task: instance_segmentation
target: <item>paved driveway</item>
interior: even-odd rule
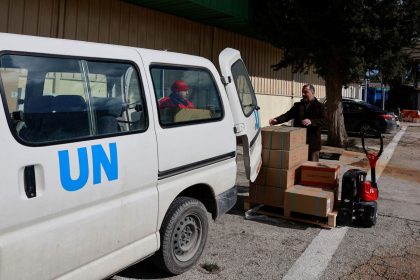
[[[248,183],[244,178],[244,170],[240,168],[237,181],[240,195],[236,207],[216,222],[211,222],[207,246],[197,266],[182,275],[171,277],[160,272],[147,260],[132,266],[110,278],[115,280],[129,279],[280,279],[286,275],[305,275],[304,279],[420,279],[420,148],[420,127],[409,127],[401,139],[393,154],[379,179],[378,184],[380,189],[379,214],[377,225],[371,228],[345,228],[345,234],[322,267],[320,260],[325,257],[322,252],[308,255],[309,248],[313,248],[314,241],[323,233],[331,234],[335,232],[297,223],[276,219],[264,219],[260,221],[245,220],[242,201],[248,190]],[[342,157],[343,171],[352,166],[368,167],[363,154],[355,152],[346,152]],[[386,142],[390,143],[394,135],[388,135]],[[305,259],[305,264],[301,265],[302,256],[310,256]],[[355,138],[355,146],[360,145]],[[330,246],[327,241],[325,246]]]

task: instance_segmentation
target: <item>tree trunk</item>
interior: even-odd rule
[[[345,147],[347,140],[347,134],[345,128],[343,115],[342,98],[342,84],[340,78],[333,75],[325,77],[326,87],[327,110],[328,118],[328,138],[327,145],[337,147]]]

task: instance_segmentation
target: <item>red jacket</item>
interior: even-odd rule
[[[158,104],[160,109],[167,108],[177,108],[181,109],[186,108],[194,109],[195,107],[195,105],[190,101],[185,99],[181,101],[179,98],[173,98],[171,93],[171,95],[163,98],[159,100]]]

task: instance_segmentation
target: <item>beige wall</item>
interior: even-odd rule
[[[276,117],[290,109],[293,104],[293,98],[288,96],[281,96],[261,95],[257,95],[258,104],[261,108],[260,113],[261,128],[269,125],[269,119],[271,118]]]
[[[256,92],[260,101],[261,113],[265,116],[275,114],[281,110],[273,105],[290,106],[287,102],[293,96],[300,96],[301,86],[306,83],[311,83],[315,85],[318,98],[325,95],[324,81],[314,74],[292,74],[290,67],[279,71],[272,71],[271,66],[282,58],[282,50],[273,47],[269,44],[255,39],[185,19],[137,6],[128,2],[119,0],[0,0],[0,32],[5,32],[72,39],[87,41],[144,47],[154,49],[161,49],[203,56],[211,60],[217,65],[218,55],[225,47],[231,47],[240,50],[249,72]]]
[[[257,95],[258,104],[261,108],[260,113],[261,128],[269,125],[269,119],[280,115],[288,111],[292,106],[296,102],[300,101],[300,97],[283,96],[261,95]]]

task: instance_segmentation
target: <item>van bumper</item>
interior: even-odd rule
[[[237,190],[236,185],[228,190],[216,196],[216,208],[215,215],[213,215],[213,219],[217,220],[216,219],[227,212],[236,204],[237,198]]]

